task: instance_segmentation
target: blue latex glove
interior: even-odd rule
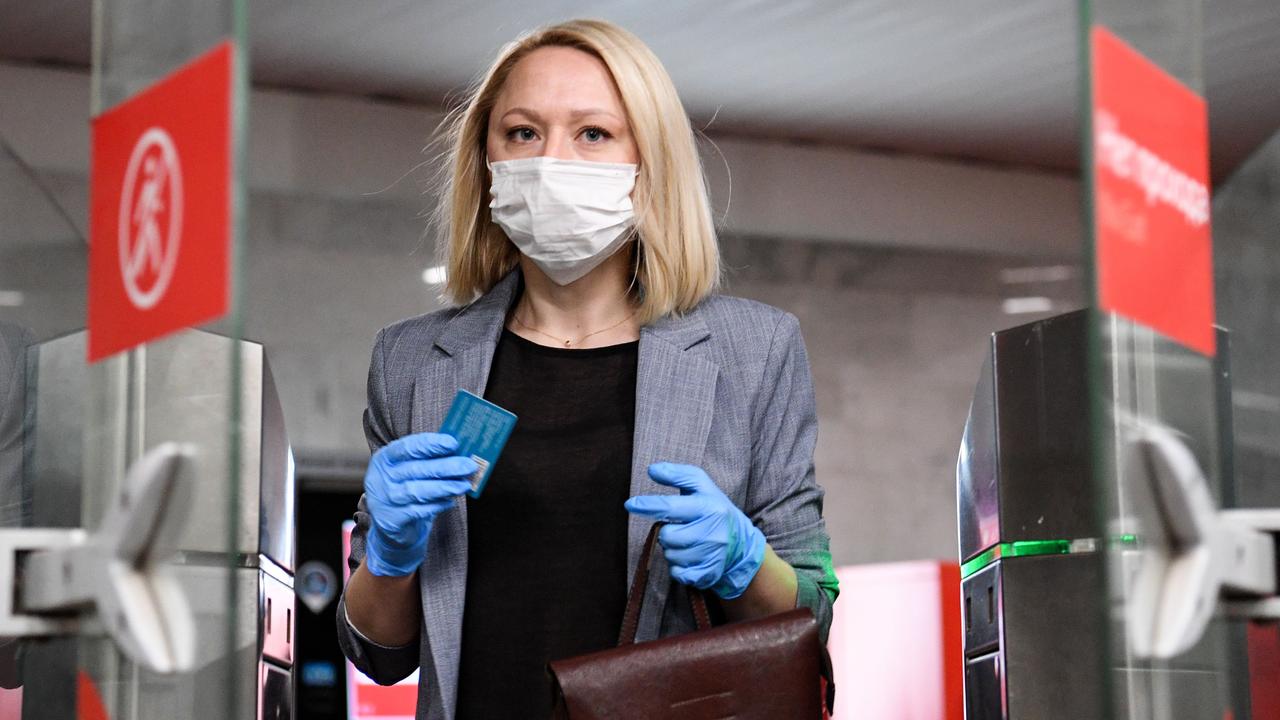
[[[427,540],[434,517],[453,505],[455,497],[470,490],[469,477],[478,470],[476,463],[469,458],[452,456],[459,443],[450,434],[418,433],[397,439],[377,451],[370,460],[364,482],[366,504],[372,519],[366,540],[366,565],[371,573],[378,576],[402,577],[413,574],[424,560]]]
[[[696,466],[657,462],[649,467],[649,476],[660,484],[680,488],[680,495],[640,496],[630,498],[625,504],[627,511],[670,523],[659,530],[658,538],[670,566],[672,577],[682,583],[702,589],[711,589],[723,599],[733,599],[741,596],[757,573],[763,561],[766,544],[763,534],[715,484],[705,471]]]

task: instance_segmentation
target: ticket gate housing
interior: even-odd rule
[[[1112,662],[1125,653],[1111,651],[1125,640],[1113,632],[1115,604],[1111,574],[1127,572],[1123,550],[1108,559],[1107,551],[1134,539],[1110,536],[1104,516],[1105,501],[1093,476],[1087,356],[1087,311],[1076,311],[992,334],[966,424],[956,471],[964,630],[966,713],[967,720],[1072,720],[1107,717],[1108,706],[1126,718],[1130,709],[1108,703],[1143,702],[1151,683],[1159,682],[1178,701],[1178,718],[1220,720],[1228,700],[1218,658],[1239,651],[1215,646],[1213,637],[1171,663]],[[1229,388],[1227,333],[1219,329],[1216,374],[1224,394]],[[1222,448],[1230,448],[1230,406],[1220,407],[1214,428],[1226,438]],[[1142,708],[1133,708],[1135,718],[1149,716]]]
[[[133,439],[143,449],[177,441],[195,449],[190,461],[194,494],[177,550],[166,570],[176,576],[194,616],[197,640],[194,670],[161,677],[142,667],[111,671],[117,661],[102,659],[102,644],[63,640],[29,643],[22,656],[24,718],[73,717],[77,669],[89,666],[105,685],[125,683],[138,697],[133,718],[169,718],[179,707],[184,717],[223,719],[229,678],[234,674],[240,708],[235,717],[284,718],[292,717],[294,598],[294,487],[293,462],[275,382],[262,345],[201,331],[187,331],[146,345],[129,360],[137,408],[131,412]],[[105,442],[114,424],[98,421],[107,408],[90,392],[84,332],[78,332],[32,346],[27,353],[27,417],[24,478],[31,501],[31,527],[79,527],[104,501],[101,489],[85,481],[81,443],[67,440],[84,437],[86,445]],[[228,480],[232,438],[238,439],[239,487],[234,547],[229,548]],[[241,368],[239,433],[231,434],[229,389],[233,349],[238,349]],[[236,587],[236,629],[229,630],[228,571]],[[228,653],[227,638],[234,636],[234,648]]]

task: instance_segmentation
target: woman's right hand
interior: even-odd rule
[[[397,439],[377,451],[370,460],[364,482],[364,490],[371,521],[367,536],[365,564],[374,576],[401,577],[413,574],[424,560],[427,540],[434,517],[453,505],[454,498],[471,489],[469,479],[479,468],[472,459],[453,455],[459,443],[450,434],[418,433]]]

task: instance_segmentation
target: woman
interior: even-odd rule
[[[646,592],[638,639],[645,640],[693,629],[685,586],[709,590],[726,620],[758,617],[800,606],[812,608],[825,636],[837,590],[812,462],[817,422],[807,360],[795,317],[764,305],[715,295],[719,260],[702,173],[688,119],[661,63],[636,37],[605,21],[572,21],[540,30],[507,46],[452,123],[450,170],[443,203],[448,295],[460,306],[397,323],[380,332],[373,351],[365,425],[372,455],[348,561],[354,570],[338,614],[341,644],[356,666],[378,682],[395,683],[420,666],[418,718],[539,717],[550,708],[546,661],[611,647],[616,642],[629,578],[652,521],[668,520]],[[480,499],[464,499],[477,464],[454,454],[456,440],[436,433],[459,387],[480,394],[520,416],[515,430]]]

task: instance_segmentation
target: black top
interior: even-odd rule
[[[628,517],[623,505],[629,494],[633,439],[638,341],[599,349],[575,350],[544,347],[504,330],[494,355],[485,398],[518,415],[517,424],[480,499],[468,501],[468,573],[462,634],[457,719],[544,718],[550,714],[550,686],[545,668],[547,661],[604,649],[615,645],[626,599]]]

